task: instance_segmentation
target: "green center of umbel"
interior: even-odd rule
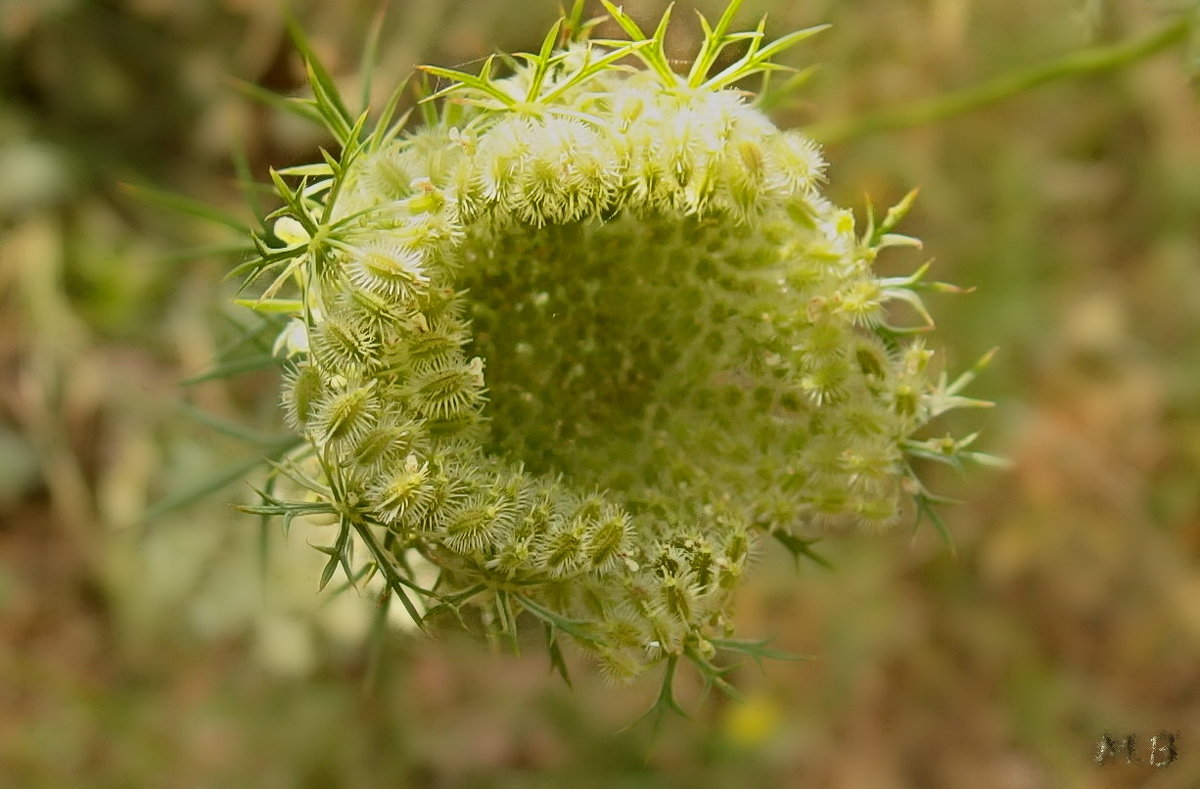
[[[564,473],[578,485],[606,488],[634,507],[675,498],[733,503],[761,526],[787,526],[812,517],[893,518],[898,490],[888,479],[894,474],[896,425],[908,421],[899,413],[885,347],[849,315],[828,306],[868,281],[861,263],[826,260],[830,241],[815,221],[798,221],[782,209],[767,213],[752,226],[725,218],[622,214],[606,222],[596,219],[538,228],[480,226],[462,244],[462,268],[474,338],[469,348],[486,360],[490,454],[521,462],[531,473]]]
[[[535,233],[526,228],[473,234],[466,244],[463,285],[467,287],[474,335],[473,350],[486,360],[492,451],[522,462],[533,472],[563,472],[589,483],[608,482],[629,472],[649,483],[658,472],[651,464],[655,434],[663,429],[666,412],[722,391],[734,398],[741,388],[731,383],[749,358],[736,359],[745,331],[732,311],[730,287],[749,286],[748,270],[765,252],[743,228],[739,233],[719,222],[646,220],[626,215],[603,224],[596,220],[542,228]]]

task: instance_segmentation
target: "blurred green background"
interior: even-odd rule
[[[252,457],[254,449],[195,417],[198,409],[233,423],[275,430],[275,381],[262,373],[184,388],[178,382],[205,370],[246,318],[228,303],[224,261],[178,254],[227,235],[128,198],[119,182],[152,184],[249,216],[232,166],[241,151],[251,172],[313,159],[320,133],[243,97],[231,78],[294,94],[303,82],[277,0],[0,0],[0,787],[784,786],[789,787],[1197,787],[1200,767],[1200,114],[1184,45],[1111,74],[1061,81],[936,125],[849,138],[829,147],[831,196],[846,206],[889,205],[917,184],[923,192],[903,230],[922,237],[938,277],[978,290],[931,300],[940,327],[930,343],[958,370],[995,344],[1002,350],[972,393],[999,401],[996,410],[956,417],[955,427],[983,427],[983,447],[1014,459],[1011,472],[929,473],[935,490],[966,501],[944,511],[957,546],[952,554],[928,527],[822,541],[835,570],[799,568],[766,549],[740,599],[740,634],[776,636],[776,645],[817,659],[736,671],[745,704],[703,693],[691,676],[678,683],[692,717],[620,732],[654,697],[655,680],[612,689],[575,660],[573,692],[550,676],[543,651],[514,657],[453,634],[432,642],[395,630],[372,642],[370,599],[316,596],[320,557],[297,530],[287,542],[273,528],[263,555],[258,523],[227,506],[250,496],[243,482],[146,522],[146,509]],[[1168,23],[1185,6],[1146,0],[810,0],[800,3],[747,0],[738,18],[744,28],[767,10],[771,35],[827,21],[835,26],[784,59],[822,67],[779,119],[789,125],[832,123],[933,96],[1081,49],[1133,39]],[[422,62],[469,64],[493,50],[534,49],[559,9],[551,0],[396,0],[386,15],[378,92]],[[337,79],[355,90],[360,51],[376,2],[296,3],[296,13]],[[1137,733],[1143,761],[1155,732],[1177,732],[1178,759],[1169,767],[1093,761],[1100,735]],[[698,31],[689,8],[719,13],[719,2],[683,3],[676,10],[677,56],[686,58]],[[662,6],[642,0],[625,6],[649,23]],[[916,252],[886,264],[907,271],[923,260]]]

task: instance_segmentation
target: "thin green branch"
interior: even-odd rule
[[[301,443],[301,438],[289,436],[267,450],[242,461],[225,466],[211,476],[202,479],[196,484],[166,498],[149,507],[142,515],[143,522],[149,523],[166,514],[189,505],[241,478],[251,471],[267,461],[281,456]]]
[[[1145,37],[1124,43],[1081,50],[1044,64],[1006,74],[987,82],[922,101],[846,120],[817,124],[805,130],[808,135],[825,144],[837,143],[878,133],[930,124],[1000,102],[1046,83],[1068,78],[1108,72],[1136,62],[1181,42],[1187,38],[1193,20],[1189,14]]]
[[[417,627],[425,632],[426,628],[423,616],[409,596],[404,592],[404,587],[408,586],[420,592],[425,592],[397,572],[388,555],[379,544],[369,525],[358,520],[351,520],[352,524],[382,573],[388,587],[400,601]]]

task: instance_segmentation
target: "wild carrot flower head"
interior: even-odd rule
[[[608,7],[629,41],[589,41],[577,15],[555,25],[538,53],[519,56],[510,72],[497,77],[490,59],[478,76],[427,66],[446,85],[425,103],[425,122],[415,130],[391,121],[392,104],[372,131],[346,111],[318,64],[311,63],[315,99],[306,107],[324,118],[343,146],[340,156],[275,175],[283,205],[245,272],[251,282],[268,282],[260,308],[291,313],[282,411],[306,441],[281,467],[308,492],[304,512],[328,511],[341,523],[324,581],[339,567],[354,577],[362,564],[380,573],[413,616],[475,609],[483,625],[513,637],[522,611],[544,622],[553,654],[564,637],[593,655],[611,677],[623,678],[684,657],[715,678],[714,650],[760,648],[731,638],[731,598],[764,536],[807,554],[811,530],[835,525],[879,529],[896,523],[907,500],[928,501],[908,462],[914,454],[958,460],[967,442],[929,443],[912,436],[940,412],[972,402],[957,394],[971,374],[952,384],[928,376],[929,350],[890,318],[889,305],[901,300],[923,316],[924,268],[909,277],[880,278],[871,267],[881,249],[918,242],[892,232],[912,198],[864,228],[820,193],[826,170],[819,148],[800,132],[779,130],[736,83],[776,68],[770,58],[817,29],[769,42],[762,31],[729,32],[737,2],[711,27],[688,73],[675,73],[662,50],[667,19],[649,36],[618,8]],[[437,569],[434,589],[417,584],[416,564]],[[718,57],[736,41],[748,49],[718,71]],[[263,508],[287,515],[290,502],[271,498]]]

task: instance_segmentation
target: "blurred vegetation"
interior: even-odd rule
[[[314,594],[320,559],[297,529],[288,541],[226,505],[249,494],[240,483],[150,521],[146,509],[254,457],[254,447],[195,418],[196,408],[234,424],[270,424],[276,382],[257,375],[181,388],[240,330],[218,260],[180,254],[223,236],[127,198],[116,184],[142,182],[241,211],[235,162],[254,172],[311,158],[318,133],[245,98],[232,80],[292,93],[303,81],[275,0],[5,0],[0,7],[0,786],[764,786],[1190,787],[1200,768],[1200,423],[1200,111],[1185,44],[1111,73],[1054,82],[1006,101],[920,127],[849,137],[829,148],[832,195],[846,206],[890,205],[916,184],[923,192],[904,230],[923,238],[939,278],[978,288],[972,295],[937,297],[935,346],[954,370],[997,343],[1003,350],[974,390],[1001,403],[988,418],[987,447],[1017,461],[1012,472],[938,476],[935,488],[967,502],[944,512],[958,547],[952,556],[928,529],[830,539],[821,544],[836,570],[792,566],[768,551],[741,599],[739,631],[778,636],[778,645],[819,659],[738,671],[746,704],[708,697],[688,678],[679,684],[693,719],[670,721],[652,743],[649,730],[617,731],[651,701],[653,682],[613,690],[580,667],[573,692],[550,677],[542,655],[487,654],[478,644],[418,639],[398,631],[371,641],[371,601]],[[874,0],[746,1],[742,23],[770,10],[769,33],[832,21],[834,28],[789,56],[796,65],[822,64],[780,122],[827,125],[931,98],[1090,47],[1133,41],[1167,24],[1187,7],[1143,0]],[[467,64],[493,50],[533,49],[558,10],[553,2],[395,1],[386,14],[380,83],[403,77],[416,63]],[[375,2],[296,3],[296,13],[336,76],[352,86]],[[1167,769],[1092,761],[1100,734],[1138,732],[1143,744],[1160,729],[1180,733],[1178,761]],[[678,57],[685,58],[697,31],[677,12]],[[657,18],[658,3],[629,3],[636,15]]]

